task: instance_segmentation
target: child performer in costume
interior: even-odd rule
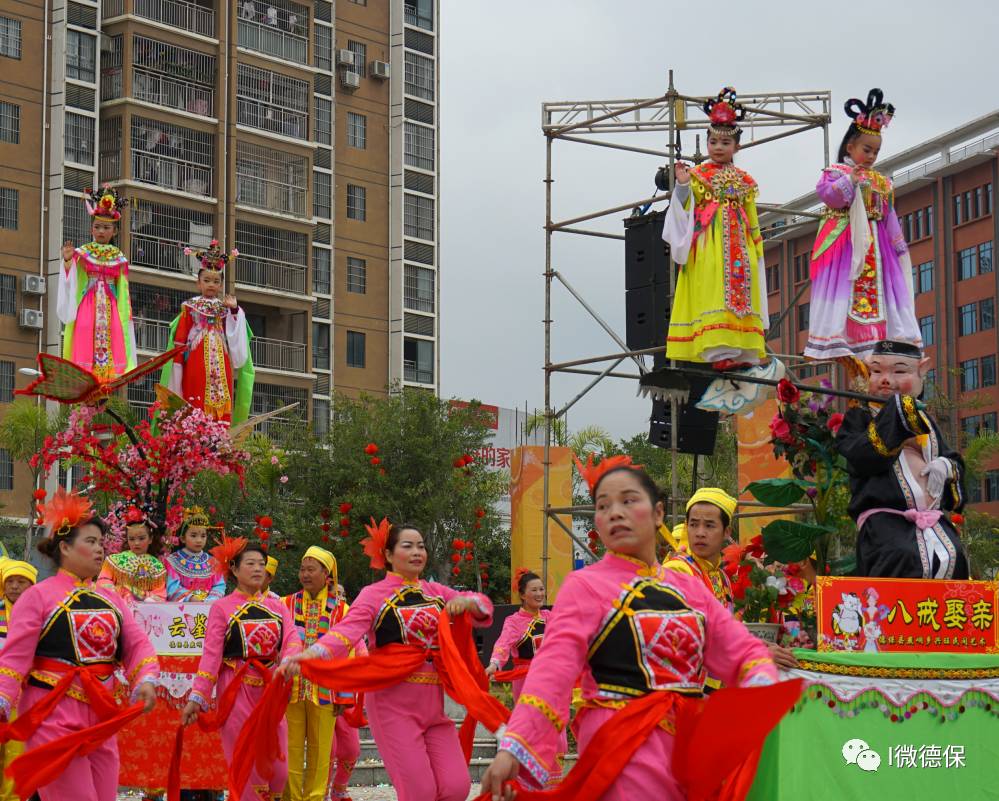
[[[362,589],[346,617],[323,637],[283,669],[293,674],[300,659],[345,657],[365,634],[373,652],[395,642],[437,649],[438,617],[443,608],[453,615],[469,612],[475,626],[489,626],[493,606],[487,597],[476,593],[461,593],[449,587],[419,578],[428,560],[422,534],[412,526],[390,526],[385,519],[380,526],[368,526],[370,536],[365,547],[374,569],[390,567],[384,579]],[[466,801],[470,786],[470,778],[455,726],[445,713],[441,681],[430,659],[404,682],[364,695],[370,728],[400,801]]]
[[[191,724],[201,712],[207,711],[214,687],[218,699],[222,699],[232,681],[240,684],[231,709],[222,711],[221,739],[226,760],[231,765],[237,740],[246,720],[261,697],[271,669],[281,658],[298,652],[301,648],[290,610],[279,600],[267,597],[261,593],[265,574],[266,554],[259,546],[247,545],[245,540],[223,538],[223,544],[211,551],[221,569],[223,565],[237,582],[237,589],[211,605],[202,655],[189,698],[181,717],[183,725]],[[274,763],[270,781],[265,781],[253,767],[246,786],[235,801],[259,801],[279,796],[286,784],[288,765],[283,758]],[[282,755],[287,753],[287,725],[282,719],[278,733],[279,750]]]
[[[14,605],[26,589],[34,585],[37,579],[37,569],[27,562],[3,558],[0,567],[0,580],[3,590],[3,599],[0,605],[0,649],[2,649],[7,637],[11,613]],[[24,742],[11,740],[0,747],[0,772],[5,771],[17,757],[24,753]],[[0,801],[18,801],[18,796],[15,791],[13,780],[4,774],[0,783]]]
[[[755,202],[758,187],[752,176],[732,164],[742,132],[737,124],[746,111],[736,103],[736,91],[728,86],[703,106],[711,121],[708,131],[708,161],[692,169],[679,161],[675,166],[676,186],[664,223],[663,238],[671,247],[673,259],[682,266],[677,280],[667,339],[667,358],[709,364],[720,370],[759,365],[766,357],[764,334],[769,322],[762,243]]]
[[[180,548],[166,556],[164,560],[167,579],[167,599],[172,602],[197,601],[214,601],[226,595],[225,574],[219,570],[205,549],[208,537],[208,530],[218,528],[211,525],[207,514],[198,506],[184,510],[183,522],[179,531]]]
[[[960,512],[964,502],[962,491],[964,464],[959,454],[948,448],[937,425],[917,403],[930,359],[924,359],[919,346],[890,340],[877,343],[867,363],[869,370],[868,393],[884,398],[884,405],[856,406],[848,410],[837,435],[837,447],[849,465],[851,499],[848,512],[857,523],[857,576],[941,579],[968,579],[969,569],[966,553],[947,512]]]
[[[324,801],[328,783],[338,707],[333,693],[297,675],[293,683],[290,703],[287,710],[288,732],[288,786],[284,795],[288,801]],[[303,648],[311,646],[343,618],[349,607],[329,585],[331,577],[335,589],[337,577],[337,563],[333,554],[317,546],[309,546],[302,558],[298,577],[303,589],[282,599],[290,610]]]
[[[109,183],[102,188],[87,192],[86,207],[93,220],[92,231],[93,241],[78,248],[68,240],[62,247],[63,268],[59,273],[57,300],[57,315],[64,325],[62,357],[89,371],[102,380],[110,380],[136,367],[135,339],[129,291],[128,259],[111,241],[117,233],[122,209],[128,204]]]
[[[920,332],[914,312],[914,299],[909,252],[895,211],[892,181],[873,169],[882,144],[882,131],[891,121],[895,108],[884,101],[881,89],[871,89],[866,104],[855,98],[846,102],[846,114],[853,118],[840,147],[836,163],[824,169],[816,190],[826,206],[812,253],[810,329],[804,355],[816,359],[852,357],[863,361],[879,340],[888,339],[920,343]]]
[[[59,567],[57,574],[25,590],[14,609],[6,643],[0,654],[0,716],[8,719],[20,700],[18,720],[0,729],[0,739],[26,739],[26,753],[12,764],[13,776],[23,799],[37,789],[42,801],[63,801],[74,798],[113,801],[117,798],[119,760],[115,732],[142,712],[141,705],[120,711],[112,694],[115,670],[121,669],[132,687],[132,701],[141,700],[146,712],[153,708],[159,669],[155,651],[121,597],[92,584],[103,563],[104,522],[93,514],[88,500],[59,489],[51,502],[38,508],[48,531],[37,547]],[[69,748],[66,759],[55,758],[46,746],[57,741]],[[38,703],[55,703],[54,708],[41,715],[32,712]]]
[[[224,270],[229,260],[239,254],[234,249],[228,256],[214,239],[207,251],[193,251],[188,247],[184,253],[193,254],[200,262],[197,280],[198,296],[183,303],[180,315],[170,324],[174,346],[185,346],[185,351],[175,357],[174,362],[165,366],[161,379],[162,384],[214,419],[237,423],[245,421],[249,413],[254,379],[254,371],[249,345],[252,334],[234,295],[225,294]]]
[[[497,798],[511,799],[512,788],[505,784],[523,770],[542,786],[556,766],[558,735],[566,726],[571,689],[580,676],[584,702],[574,724],[582,758],[562,782],[561,793],[590,782],[595,761],[604,773],[598,789],[600,801],[620,801],[648,797],[653,787],[655,797],[669,801],[688,799],[686,781],[707,790],[700,782],[710,775],[711,789],[722,788],[718,797],[707,792],[695,796],[741,799],[751,783],[752,770],[740,775],[741,784],[723,786],[745,760],[751,760],[768,732],[801,691],[799,687],[779,686],[714,695],[707,703],[724,710],[730,699],[740,698],[740,730],[737,738],[711,731],[695,737],[689,715],[696,716],[707,671],[734,687],[774,684],[778,675],[764,645],[733,618],[699,579],[663,569],[656,559],[657,530],[664,516],[659,490],[645,472],[631,464],[629,457],[611,457],[594,466],[590,458],[584,474],[596,507],[595,527],[608,552],[602,560],[568,576],[559,592],[541,649],[534,660],[521,695],[499,743],[499,752],[482,780],[482,789]],[[621,723],[621,715],[643,708],[642,722]],[[716,750],[728,750],[727,769],[720,769]]]
[[[491,676],[499,672],[512,655],[514,668],[527,668],[541,645],[547,623],[551,613],[544,606],[546,594],[544,583],[540,577],[526,568],[519,568],[514,577],[514,587],[521,598],[521,608],[505,619],[501,632],[494,646],[486,673]],[[522,676],[512,680],[512,690],[514,702],[519,696],[525,680]]]
[[[125,510],[127,550],[107,556],[97,579],[97,585],[119,594],[129,603],[144,602],[161,602],[167,600],[166,569],[157,557],[161,547],[158,536],[154,535],[155,525],[139,507],[131,506]]]

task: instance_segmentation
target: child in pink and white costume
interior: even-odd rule
[[[99,680],[110,700],[116,669],[122,669],[132,688],[132,700],[142,699],[148,712],[155,703],[155,685],[160,673],[155,650],[119,594],[93,585],[103,562],[104,521],[92,514],[88,500],[59,491],[51,503],[39,508],[51,533],[39,543],[39,550],[55,562],[59,572],[24,591],[13,610],[8,637],[0,655],[0,717],[7,719],[16,707],[22,717],[47,695],[69,670],[81,667]],[[112,736],[86,755],[75,757],[57,779],[37,788],[41,801],[65,801],[69,799],[113,801],[117,798],[119,759],[116,737]],[[27,740],[24,758],[30,758],[32,749],[103,722],[92,707],[87,691],[78,676],[53,710]]]
[[[482,790],[507,799],[512,793],[503,784],[525,771],[542,787],[557,768],[558,736],[568,724],[569,700],[577,678],[581,675],[583,705],[574,724],[581,755],[601,725],[629,701],[662,691],[693,697],[701,696],[708,671],[730,685],[772,684],[778,674],[764,644],[749,633],[698,579],[666,570],[656,559],[656,536],[664,513],[657,488],[645,472],[634,468],[627,457],[611,457],[585,475],[596,505],[595,526],[608,552],[601,561],[570,574],[562,586],[546,631],[545,644],[534,660],[521,695],[499,744],[499,752],[483,779]],[[672,774],[673,722],[668,715],[647,737],[600,800],[622,801],[653,796],[664,801],[684,801],[687,795]]]
[[[305,658],[343,658],[366,635],[371,652],[392,643],[436,647],[439,614],[443,608],[453,615],[469,612],[476,627],[489,626],[492,616],[492,604],[483,594],[459,592],[447,586],[419,578],[428,558],[421,532],[411,527],[389,525],[384,520],[380,527],[367,527],[371,536],[365,548],[375,567],[391,566],[384,579],[362,589],[345,618],[293,662]],[[445,715],[442,685],[433,662],[428,661],[405,681],[383,690],[365,693],[365,709],[374,739],[400,801],[466,801],[470,787],[470,777],[454,723]]]
[[[220,731],[225,759],[231,764],[236,743],[245,722],[261,697],[271,669],[283,658],[300,652],[301,644],[290,611],[279,598],[270,598],[261,593],[267,556],[259,546],[246,546],[244,540],[223,538],[223,544],[212,551],[219,564],[225,564],[237,583],[237,589],[211,605],[202,656],[182,718],[183,725],[191,724],[200,712],[207,711],[214,687],[218,699],[242,669],[241,686],[232,710]],[[267,801],[280,795],[286,784],[288,768],[286,759],[275,762],[272,777],[266,782],[254,768],[237,801]],[[287,723],[282,719],[278,734],[279,747],[282,754],[287,754]]]

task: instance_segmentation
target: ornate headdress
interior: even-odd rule
[[[710,119],[709,133],[720,135],[736,135],[742,131],[736,123],[745,118],[745,108],[740,104],[736,103],[737,93],[733,87],[724,87],[715,98],[710,99],[704,103],[703,109]]]
[[[194,507],[185,508],[183,514],[183,525],[200,527],[211,528],[210,520],[206,512],[199,506],[192,506]]]
[[[43,524],[48,528],[48,537],[65,536],[78,526],[93,518],[92,505],[90,500],[75,493],[68,493],[63,487],[59,487],[52,500],[46,504],[38,504],[38,512]]]
[[[852,98],[845,103],[844,108],[847,115],[852,119],[855,126],[861,133],[877,136],[881,135],[882,129],[888,126],[892,119],[896,108],[891,103],[885,103],[883,91],[878,88],[872,88],[868,94],[866,103],[856,98]]]
[[[229,537],[223,534],[220,543],[211,549],[212,565],[214,571],[226,575],[231,575],[230,563],[247,547],[248,541],[243,537]]]
[[[198,259],[201,265],[201,269],[211,270],[220,273],[224,271],[230,259],[234,259],[238,254],[238,250],[233,248],[228,254],[222,249],[217,239],[213,239],[206,250],[198,250],[194,249],[189,246],[184,248],[184,253],[189,256],[193,255]]]
[[[602,477],[612,470],[620,468],[627,468],[636,470],[641,469],[642,465],[633,464],[630,456],[622,455],[603,458],[597,465],[593,463],[594,455],[590,453],[585,466],[578,457],[574,457],[577,470],[586,482],[592,496]]]
[[[131,505],[124,509],[122,516],[126,526],[141,524],[147,523],[147,515],[139,506]]]
[[[518,567],[512,578],[511,591],[511,595],[514,593],[519,593],[519,587],[521,579],[526,575],[533,572],[528,567]]]
[[[361,541],[364,553],[369,557],[371,568],[376,569],[385,569],[386,563],[384,554],[391,525],[387,517],[383,517],[380,523],[376,524],[374,518],[371,516],[371,524],[364,524],[369,536]]]
[[[121,210],[127,206],[128,200],[120,195],[116,189],[109,183],[105,183],[100,189],[85,189],[85,205],[89,215],[97,220],[119,222],[121,218]]]

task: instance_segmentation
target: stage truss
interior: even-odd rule
[[[642,350],[629,350],[624,338],[605,321],[591,303],[553,265],[553,241],[555,233],[623,240],[624,234],[588,227],[597,221],[638,208],[645,210],[670,198],[668,191],[565,219],[556,219],[553,208],[553,145],[557,141],[607,148],[643,156],[660,157],[670,176],[680,148],[680,133],[706,134],[709,122],[701,107],[708,97],[682,94],[675,88],[673,70],[668,71],[668,90],[660,98],[547,102],[542,104],[542,131],[546,139],[545,206],[545,229],[544,402],[545,435],[543,474],[543,513],[542,578],[548,583],[550,523],[554,524],[592,559],[588,547],[558,515],[592,514],[592,505],[552,507],[550,500],[550,452],[554,423],[604,379],[619,378],[636,381],[650,369],[645,358],[665,351],[665,345]],[[829,165],[830,90],[792,92],[739,93],[739,102],[746,107],[741,149],[755,147],[804,132],[821,129],[823,141],[823,166]],[[612,353],[553,363],[551,358],[553,330],[552,299],[556,283],[584,309],[620,350]],[[587,385],[559,408],[553,408],[552,380],[559,373],[592,377]],[[782,235],[796,225],[810,225],[818,215],[807,210],[757,203],[757,209],[793,223],[779,228]],[[685,499],[680,497],[676,467],[677,428],[671,424],[671,485],[668,514],[674,523]],[[663,148],[636,146],[634,134],[657,134],[666,142]],[[670,260],[668,293],[671,301],[674,289],[675,264]],[[684,159],[697,162],[704,160],[698,145],[693,156]],[[671,421],[677,421],[677,402],[671,401]],[[797,298],[782,312],[777,326],[797,302]],[[740,516],[769,515],[773,512],[749,511]],[[626,361],[636,372],[618,370]]]

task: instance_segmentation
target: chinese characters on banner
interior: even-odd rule
[[[997,582],[899,579],[880,579],[860,577],[818,577],[816,588],[816,611],[818,619],[818,651],[941,651],[963,653],[998,653],[996,626]]]
[[[146,633],[159,656],[200,656],[206,629],[208,614],[211,604],[207,603],[141,603],[133,607],[136,620]]]

